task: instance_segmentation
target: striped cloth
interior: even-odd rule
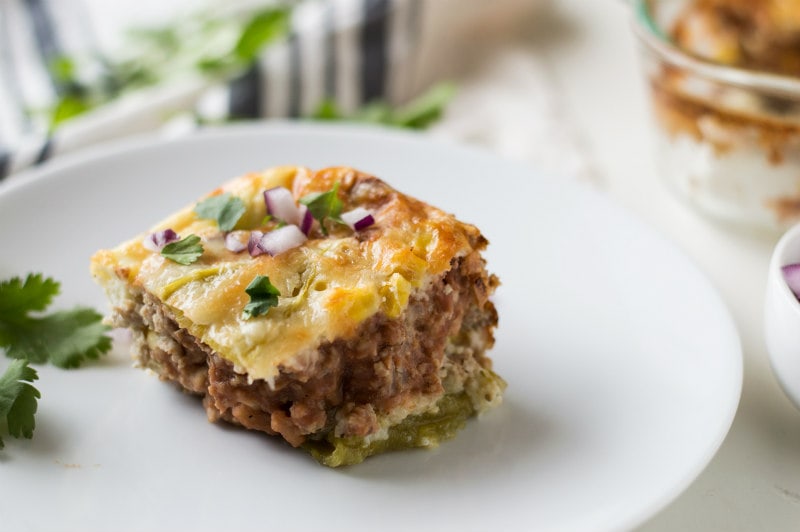
[[[228,80],[216,81],[195,72],[165,79],[163,83],[136,91],[66,122],[51,132],[48,119],[35,111],[51,107],[67,89],[49,67],[62,56],[85,56],[94,52],[112,56],[119,48],[122,29],[148,8],[163,25],[165,4],[178,4],[195,8],[198,2],[153,0],[0,0],[0,179],[57,155],[98,142],[161,128],[165,122],[182,123],[174,117],[199,116],[210,120],[241,119],[261,117],[301,117],[310,115],[324,99],[333,100],[346,115],[368,102],[379,99],[395,104],[407,101],[430,83],[457,69],[459,41],[490,33],[503,33],[533,2],[527,0],[303,0],[292,11],[287,38],[264,49],[252,66]],[[241,6],[250,9],[264,6],[264,1]]]

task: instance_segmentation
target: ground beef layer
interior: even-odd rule
[[[324,341],[313,354],[304,353],[301,366],[283,367],[272,384],[262,380],[251,381],[246,374],[238,373],[233,365],[178,325],[169,309],[153,296],[131,286],[124,308],[114,308],[113,324],[133,330],[133,355],[140,365],[154,370],[163,380],[175,382],[188,392],[201,396],[210,421],[224,420],[252,429],[280,435],[293,446],[339,438],[352,442],[360,437],[366,443],[387,438],[389,429],[409,418],[437,411],[437,404],[445,395],[469,398],[473,412],[479,412],[500,402],[503,380],[484,378],[492,367],[484,352],[494,344],[493,330],[497,323],[496,307],[488,299],[498,283],[495,276],[488,274],[478,251],[464,257],[452,260],[450,270],[413,293],[405,310],[395,319],[379,313],[364,321],[352,337]]]

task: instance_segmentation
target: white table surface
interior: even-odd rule
[[[784,395],[770,369],[763,334],[762,315],[769,256],[777,238],[739,234],[715,225],[689,209],[669,191],[657,176],[649,145],[649,109],[626,3],[612,0],[560,0],[542,14],[531,46],[544,57],[561,91],[565,111],[582,138],[596,168],[612,197],[685,251],[716,286],[731,311],[740,332],[744,354],[744,382],[740,405],[730,433],[710,465],[682,495],[640,529],[647,532],[670,531],[800,531],[800,413]]]

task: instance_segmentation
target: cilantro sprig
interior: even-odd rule
[[[27,360],[34,363],[49,363],[62,368],[75,368],[88,359],[96,359],[111,349],[111,340],[106,334],[109,328],[101,323],[102,316],[91,308],[81,307],[40,315],[51,303],[60,290],[60,283],[40,274],[29,274],[23,281],[19,276],[0,283],[0,346],[8,357]]]
[[[339,182],[336,182],[331,190],[324,192],[317,192],[306,195],[299,199],[299,202],[307,206],[313,217],[319,221],[323,234],[327,235],[328,233],[324,223],[327,218],[339,223],[343,223],[340,217],[342,206],[342,202],[338,196]]]
[[[249,285],[245,288],[245,292],[250,296],[250,302],[246,304],[243,310],[243,318],[248,319],[265,314],[273,307],[278,305],[278,299],[281,294],[279,290],[271,284],[268,276],[257,275]]]
[[[167,244],[161,251],[161,255],[170,260],[183,265],[188,265],[196,262],[203,253],[204,249],[200,242],[200,237],[192,234],[178,241]]]
[[[393,107],[387,103],[379,100],[370,102],[351,114],[345,114],[339,107],[333,99],[326,99],[321,102],[311,116],[312,119],[328,121],[346,121],[362,123],[378,124],[393,127],[420,130],[425,129],[442,117],[447,106],[456,93],[455,84],[444,82],[435,85],[403,106]]]
[[[238,75],[251,65],[265,48],[284,39],[289,33],[292,2],[282,1],[250,13],[232,12],[228,14],[209,9],[191,13],[164,25],[133,28],[125,32],[123,51],[112,56],[103,54],[61,56],[49,63],[49,72],[58,85],[60,97],[46,112],[52,131],[65,122],[119,98],[130,92],[163,83],[187,72],[193,72],[213,81]],[[95,73],[92,77],[86,77],[85,72]]]
[[[38,379],[37,371],[29,366],[27,360],[14,360],[0,378],[0,421],[5,419],[9,436],[17,438],[32,438],[35,427],[35,414],[37,410],[40,393],[31,383]],[[0,436],[0,449],[4,449],[4,442]]]
[[[221,230],[226,232],[233,230],[236,224],[245,212],[246,208],[243,200],[228,193],[210,197],[200,202],[195,206],[194,211],[200,218],[216,220]]]

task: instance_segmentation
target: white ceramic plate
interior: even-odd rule
[[[607,530],[628,528],[643,522],[679,494],[706,465],[726,435],[738,403],[742,368],[740,344],[731,318],[711,286],[683,255],[641,224],[588,188],[479,152],[416,136],[356,127],[279,125],[221,129],[178,141],[145,140],[111,146],[60,161],[0,188],[0,278],[40,270],[64,282],[59,307],[82,303],[105,309],[105,299],[86,271],[90,254],[131,236],[225,180],[242,172],[277,164],[352,165],[381,176],[398,188],[442,207],[479,226],[490,240],[489,264],[504,282],[496,296],[500,317],[494,367],[509,383],[504,406],[471,423],[456,439],[433,451],[417,450],[379,456],[353,468],[324,469],[305,454],[264,435],[207,423],[200,402],[130,365],[123,347],[118,345],[108,359],[76,371],[40,368],[42,396],[34,440],[10,440],[0,455],[0,514],[6,530],[414,530]]]

